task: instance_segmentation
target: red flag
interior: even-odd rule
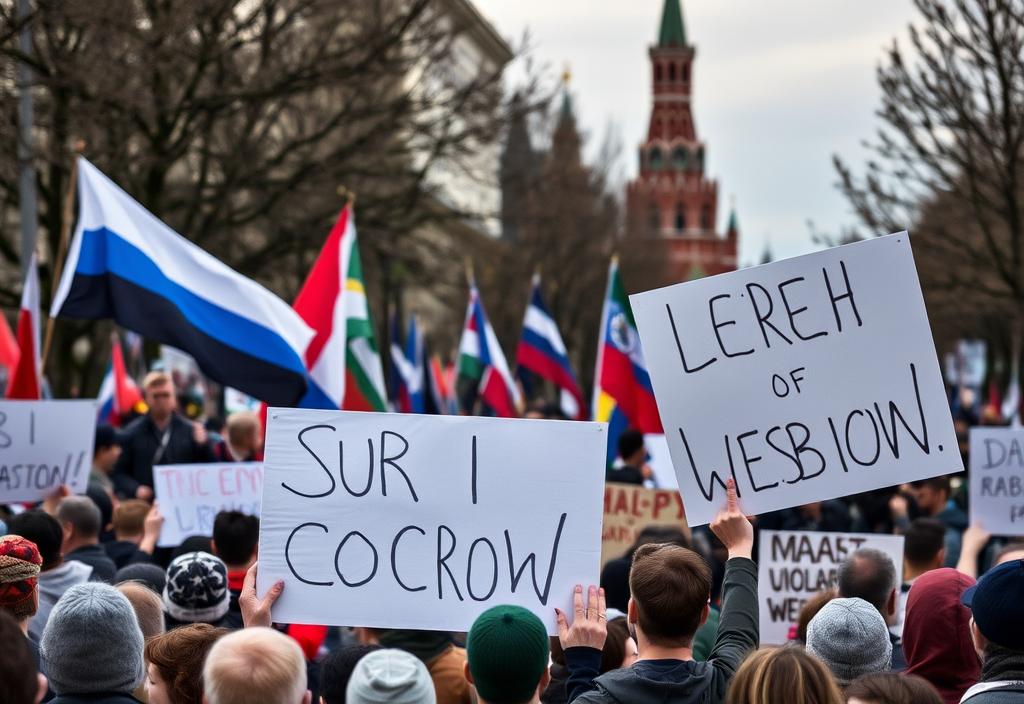
[[[13,333],[10,328],[5,315],[0,312],[0,366],[6,368],[8,379],[12,377],[20,355],[18,345]]]
[[[112,367],[114,383],[114,410],[118,417],[122,417],[130,412],[142,398],[141,392],[135,382],[127,375],[122,348],[116,332],[113,337],[112,352]]]
[[[17,327],[17,338],[20,355],[7,389],[7,399],[37,400],[41,398],[40,372],[41,368],[39,342],[39,284],[36,258],[34,253],[30,261],[24,285]]]

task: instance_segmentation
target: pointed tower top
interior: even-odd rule
[[[572,117],[572,103],[569,91],[569,85],[571,78],[571,70],[567,62],[565,68],[562,74],[562,101],[560,113],[560,117],[564,119]]]
[[[680,4],[680,0],[665,0],[661,20],[659,35],[658,46],[664,47],[669,46],[685,47],[687,44],[685,31]]]

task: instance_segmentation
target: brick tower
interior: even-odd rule
[[[688,44],[679,0],[665,0],[657,43],[649,49],[652,82],[653,104],[646,140],[639,147],[639,174],[627,185],[626,200],[629,235],[653,239],[667,250],[668,269],[673,281],[684,281],[734,270],[737,266],[738,228],[735,211],[731,212],[725,234],[717,234],[718,183],[705,177],[706,147],[697,137],[691,102],[695,48]]]

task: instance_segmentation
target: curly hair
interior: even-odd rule
[[[176,628],[163,634],[150,638],[145,645],[145,660],[156,667],[165,683],[171,700],[179,704],[202,704],[203,690],[202,672],[205,658],[209,650],[218,639],[229,633],[228,629],[214,627],[208,624],[192,624]]]

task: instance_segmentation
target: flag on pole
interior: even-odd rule
[[[478,397],[498,417],[517,417],[520,403],[519,391],[513,380],[503,353],[487,317],[475,283],[471,282],[470,295],[463,332],[460,342],[457,370],[458,395],[462,411],[470,414]]]
[[[406,358],[401,342],[400,331],[400,323],[397,312],[393,311],[390,317],[389,382],[389,398],[393,412],[408,413],[413,412],[413,405],[410,392],[412,371],[411,366]]]
[[[8,323],[6,316],[0,313],[0,366],[6,370],[6,379],[9,381],[12,377],[20,356],[17,341]]]
[[[19,356],[8,384],[6,396],[10,399],[38,400],[42,397],[40,347],[40,321],[38,269],[36,255],[32,253],[24,282],[17,326],[17,337]]]
[[[133,379],[128,375],[119,338],[115,332],[112,337],[111,363],[101,385],[97,400],[98,410],[97,421],[119,427],[124,417],[142,398],[141,391]]]
[[[1011,366],[1011,379],[1002,404],[1002,415],[1005,420],[1009,422],[1011,427],[1017,428],[1021,426],[1020,415],[1020,410],[1021,400],[1019,380],[1019,365],[1015,360]]]
[[[386,395],[383,371],[365,291],[352,205],[348,203],[342,210],[294,303],[294,311],[316,332],[306,351],[305,359],[311,380],[309,392],[299,405],[306,407],[333,408],[364,411],[386,411]]]
[[[422,333],[418,327],[416,316],[411,315],[406,342],[405,357],[408,367],[409,374],[408,379],[408,391],[410,400],[411,412],[424,414],[425,410],[425,343]]]
[[[83,319],[114,319],[120,326],[189,353],[209,378],[276,405],[294,405],[307,392],[307,374],[303,357],[313,333],[298,315],[271,291],[240,274],[170,229],[84,158],[78,158],[79,217],[50,315]]]
[[[593,420],[609,423],[608,446],[608,464],[614,460],[619,436],[626,429],[633,428],[647,434],[659,434],[663,432],[649,375],[644,360],[637,329],[619,272],[617,258],[613,257],[610,267],[607,290],[601,318],[601,330],[597,353],[593,401]]]
[[[447,394],[444,381],[442,365],[439,357],[430,353],[426,340],[423,347],[424,371],[424,413],[431,414],[445,414],[450,412],[447,403]]]
[[[585,420],[586,410],[581,391],[568,358],[565,346],[557,325],[544,303],[541,291],[539,274],[534,274],[531,293],[524,318],[523,333],[517,349],[517,365],[518,369],[548,381],[559,389],[561,410],[568,419]]]

